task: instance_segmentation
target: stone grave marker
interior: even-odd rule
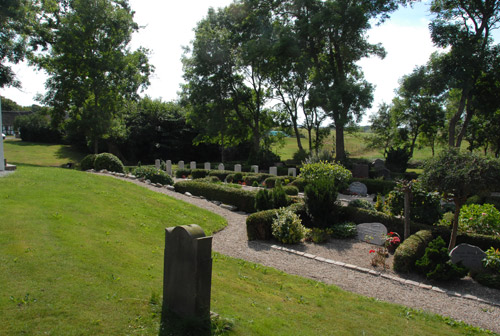
[[[288,168],[288,176],[292,175],[290,176],[296,177],[296,168]]]
[[[222,171],[225,170],[224,164],[222,163],[221,162],[218,166],[218,170]]]
[[[204,168],[205,170],[209,170],[211,169],[211,165],[210,162],[205,162],[204,164]]]
[[[196,169],[196,161],[191,161],[190,164],[190,169],[192,170]]]
[[[456,264],[460,262],[471,271],[478,272],[484,271],[484,268],[482,260],[486,257],[486,253],[478,247],[473,245],[463,243],[456,246],[450,253],[451,261]]]
[[[351,194],[360,195],[365,196],[367,193],[367,189],[366,185],[360,182],[354,182],[349,185],[348,190]]]
[[[168,314],[173,313],[177,316],[171,318],[183,318],[189,320],[194,320],[210,324],[210,306],[212,263],[211,251],[212,247],[212,236],[206,237],[201,227],[195,224],[166,228],[164,263],[163,313]]]
[[[365,164],[354,164],[352,173],[353,177],[358,178],[368,178],[369,176],[369,166]]]
[[[160,169],[161,163],[159,159],[156,159],[155,162],[155,167],[158,171]]]
[[[172,164],[171,160],[167,160],[166,163],[166,173],[170,176],[172,176]]]
[[[384,160],[378,159],[377,159],[372,162],[372,164],[374,169],[377,170],[381,169],[386,168],[385,165],[385,164]]]
[[[184,163],[184,161],[179,161],[178,164],[178,169],[184,169],[185,168]]]
[[[257,173],[259,172],[258,165],[251,165],[251,171],[255,172],[253,173]]]
[[[387,229],[384,224],[378,223],[363,223],[357,225],[357,239],[363,241],[381,246],[385,244],[385,236],[387,233]]]
[[[234,171],[237,172],[241,172],[242,167],[241,164],[236,164],[234,167]]]
[[[275,166],[271,167],[270,168],[269,173],[270,175],[274,175],[276,176],[278,175],[277,171],[277,167]]]

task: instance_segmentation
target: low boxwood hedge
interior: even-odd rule
[[[192,179],[199,179],[204,178],[208,176],[210,171],[209,170],[201,169],[195,169],[191,171],[191,175]]]
[[[264,182],[265,182],[265,186],[268,188],[274,188],[275,185],[277,180],[280,180],[282,183],[282,185],[286,185],[289,183],[293,182],[296,178],[297,177],[289,176],[273,176],[266,178]]]
[[[175,174],[176,178],[187,178],[191,173],[191,169],[177,169]]]
[[[233,171],[223,170],[214,170],[209,172],[209,176],[216,176],[218,177],[220,181],[225,181],[227,175],[234,173]]]
[[[393,269],[398,272],[403,272],[407,273],[415,270],[415,262],[423,256],[428,243],[434,239],[433,235],[432,230],[420,230],[403,241],[400,245],[396,250],[394,255],[393,264]]]
[[[174,186],[176,191],[182,193],[188,192],[196,196],[202,196],[210,200],[216,200],[222,202],[222,203],[236,206],[238,210],[250,213],[256,212],[254,205],[256,192],[254,191],[244,190],[240,188],[235,188],[227,187],[222,184],[218,184],[206,182],[190,181],[178,181]]]
[[[254,213],[248,216],[246,221],[247,235],[249,241],[254,240],[272,240],[272,223],[277,213],[277,209],[271,209]]]

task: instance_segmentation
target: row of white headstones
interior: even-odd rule
[[[167,174],[172,175],[172,164],[171,160],[167,160],[165,165]],[[296,177],[297,172],[296,168],[288,168],[288,176]],[[269,168],[269,174],[277,176],[278,174],[277,168],[278,167],[274,166]],[[234,172],[242,172],[242,164],[234,164]],[[191,161],[189,166],[191,170],[197,169],[197,165],[196,161]],[[259,173],[259,169],[258,165],[251,165],[251,171],[255,173]],[[180,161],[177,163],[178,169],[185,169],[185,165],[184,161]],[[204,170],[211,170],[211,162],[204,162]],[[161,162],[158,158],[155,162],[155,167],[159,170],[161,166]],[[216,169],[222,171],[226,169],[223,163],[220,163]]]
[[[3,146],[3,136],[0,136],[0,171],[4,171],[5,169],[4,149]],[[2,121],[1,102],[1,97],[0,100],[0,134],[3,129],[2,125]]]

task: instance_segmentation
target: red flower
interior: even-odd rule
[[[247,184],[245,182],[241,182],[243,183],[241,184],[245,186]]]
[[[370,254],[373,253],[377,252],[376,251],[372,249],[372,250],[369,251]]]
[[[394,232],[389,232],[388,235],[390,236],[394,235]]]
[[[183,175],[182,174],[182,178],[185,178],[187,176]]]

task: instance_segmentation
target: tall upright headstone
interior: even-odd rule
[[[172,164],[171,160],[167,160],[166,163],[166,173],[170,176],[172,176]]]
[[[292,175],[290,176],[296,177],[296,168],[288,168],[288,176]]]
[[[159,159],[156,159],[155,162],[155,167],[158,171],[160,169],[161,165],[161,163]]]
[[[3,136],[0,136],[0,171],[4,171],[6,167],[5,166],[4,152],[3,141]],[[1,100],[1,96],[0,98],[0,132],[1,134],[3,130],[2,123],[2,115]]]
[[[251,165],[251,171],[255,172],[253,173],[257,173],[259,172],[258,165]]]
[[[241,172],[242,167],[241,164],[236,164],[234,167],[234,171],[237,172]]]
[[[212,236],[206,237],[201,227],[195,224],[166,228],[164,263],[163,310],[164,316],[174,313],[176,318],[181,318],[192,321],[193,320],[210,325],[210,306],[212,263],[211,251],[212,247]]]
[[[221,162],[218,166],[218,170],[222,171],[225,170],[224,164],[222,163]]]
[[[205,162],[204,164],[204,168],[205,170],[209,170],[211,169],[211,165],[210,162]]]
[[[185,168],[184,165],[184,161],[179,161],[178,164],[178,169],[184,169]]]
[[[196,169],[196,161],[191,161],[190,164],[190,169],[192,170]]]
[[[277,171],[277,167],[275,166],[271,167],[270,168],[269,174],[271,175],[275,175],[276,176],[278,175]]]

